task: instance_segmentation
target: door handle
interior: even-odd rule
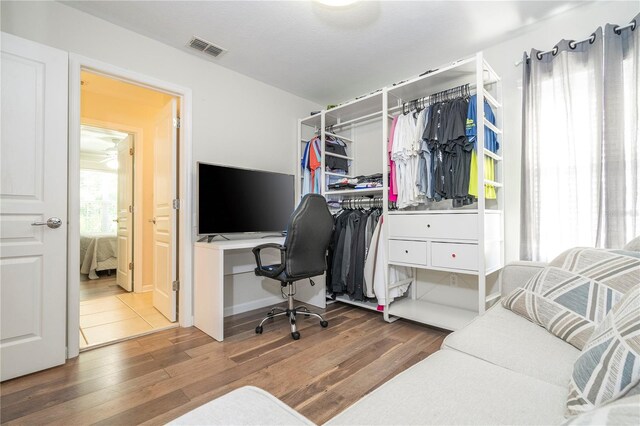
[[[154,224],[156,224],[156,219],[154,218],[150,219],[147,221]]]
[[[59,218],[55,217],[51,217],[45,222],[34,222],[30,224],[33,226],[47,226],[50,228],[54,229],[59,228],[62,224],[62,220]]]

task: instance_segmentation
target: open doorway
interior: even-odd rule
[[[81,71],[80,192],[80,330],[79,341],[81,350],[103,345],[177,325],[176,318],[177,302],[172,280],[177,266],[176,222],[177,211],[172,208],[172,197],[177,181],[177,122],[178,98],[165,93],[128,83],[96,73]]]

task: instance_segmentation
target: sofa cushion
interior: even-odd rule
[[[244,386],[209,402],[185,414],[169,423],[171,425],[313,425],[313,423],[272,395],[261,389],[251,386]]]
[[[573,415],[587,411],[623,396],[632,388],[640,383],[640,284],[626,294],[618,304],[611,310],[602,323],[598,325],[576,362],[570,383],[569,394],[567,401],[567,413]]]
[[[579,248],[562,254],[560,259],[555,260],[528,281],[524,287],[516,289],[501,302],[506,308],[544,327],[553,334],[581,350],[596,325],[602,321],[607,313],[632,286],[637,283],[640,272],[640,258],[632,252]]]
[[[398,375],[326,423],[331,425],[434,424],[561,424],[564,420],[563,414],[565,406],[566,388],[547,383],[494,365],[460,352],[444,348]]]
[[[579,350],[554,336],[542,327],[527,320],[506,309],[500,304],[496,304],[483,315],[477,317],[466,327],[447,336],[443,343],[443,347],[456,350],[471,355],[507,369],[533,377],[565,388],[569,382],[575,361],[580,354]]]
[[[637,426],[640,422],[640,394],[622,398],[598,408],[581,414],[570,419],[562,426],[581,426],[604,425],[631,426]]]

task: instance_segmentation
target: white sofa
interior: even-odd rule
[[[551,334],[541,327],[511,312],[498,303],[483,315],[478,317],[466,327],[449,335],[445,340],[440,350],[392,379],[327,422],[331,425],[420,424],[534,424],[555,425],[564,423],[569,380],[573,370],[573,364],[580,354],[579,350]],[[313,424],[271,395],[257,388],[244,387],[206,404],[175,420],[172,424]],[[506,266],[501,273],[503,296],[522,284],[547,264],[529,262],[516,262]]]

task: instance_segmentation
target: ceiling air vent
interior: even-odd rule
[[[215,45],[207,41],[194,36],[189,42],[188,46],[199,51],[214,57],[218,56],[222,53],[226,51],[226,49]]]

